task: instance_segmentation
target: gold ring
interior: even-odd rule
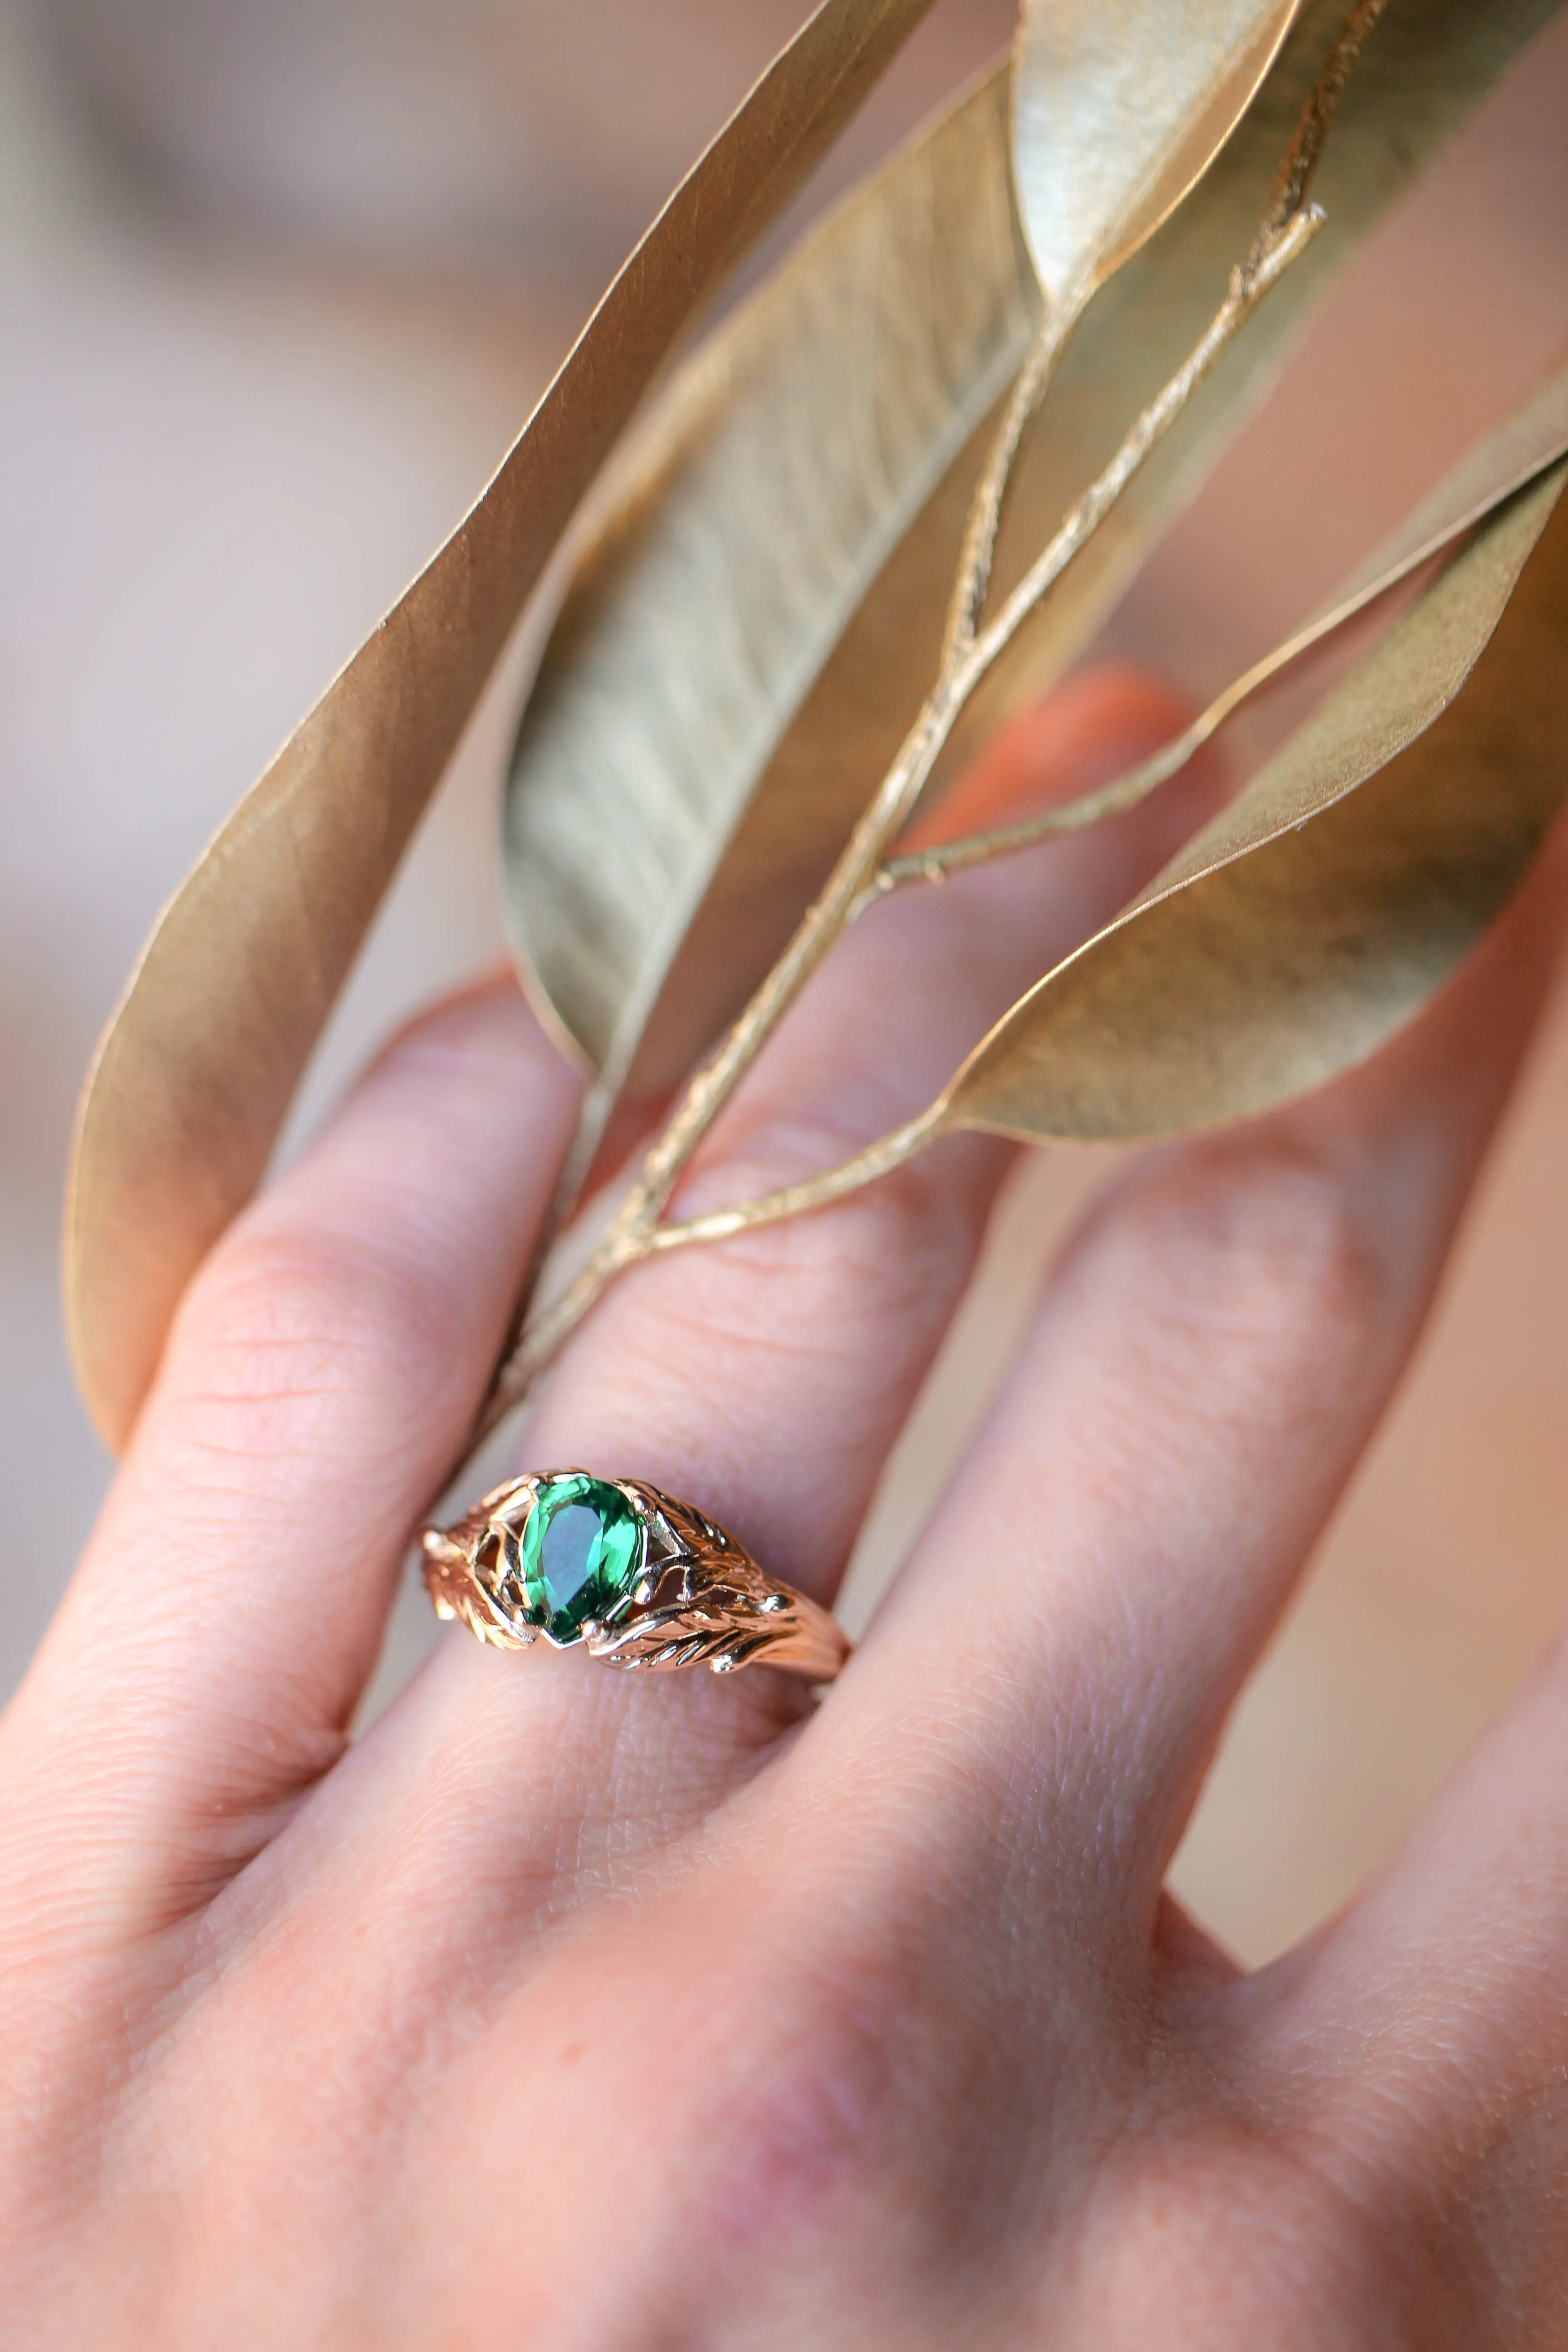
[[[704,1664],[717,1674],[764,1663],[825,1684],[838,1675],[851,1646],[832,1616],[816,1602],[767,1575],[736,1540],[694,1507],[640,1480],[604,1480],[578,1470],[518,1476],[486,1495],[454,1527],[425,1529],[421,1538],[426,1587],[438,1617],[462,1621],[482,1641],[507,1649],[531,1647],[541,1635],[553,1648],[582,1647],[612,1666],[656,1671]]]

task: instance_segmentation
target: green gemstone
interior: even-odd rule
[[[519,1542],[531,1612],[553,1641],[563,1645],[578,1642],[584,1620],[599,1617],[635,1583],[643,1553],[643,1529],[626,1496],[614,1485],[584,1475],[567,1475],[542,1480]]]

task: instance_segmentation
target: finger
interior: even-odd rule
[[[374,1662],[410,1525],[442,1478],[473,1412],[564,1148],[577,1087],[507,980],[456,999],[413,1026],[371,1072],[315,1149],[244,1215],[211,1254],[183,1304],[158,1379],[91,1544],[30,1675],[1,1727],[14,1799],[0,1831],[25,1874],[60,1870],[116,1928],[194,1901],[259,1843],[278,1813],[342,1751],[348,1719]]]
[[[1140,1163],[1079,1237],[1052,1282],[1025,1356],[864,1648],[859,1706],[882,1717],[897,1768],[971,1794],[964,1834],[984,1837],[987,1810],[1033,1802],[1058,1848],[1127,1904],[1146,1938],[1162,1877],[1229,1709],[1405,1363],[1428,1305],[1469,1183],[1528,1040],[1552,966],[1568,877],[1563,841],[1457,984],[1378,1060],[1312,1099],[1240,1133],[1163,1151]],[[941,1693],[928,1716],[910,1696]]]
[[[829,1212],[642,1267],[606,1298],[584,1342],[565,1354],[542,1401],[530,1454],[560,1438],[658,1460],[671,1480],[721,1477],[740,1533],[784,1579],[822,1598],[834,1590],[874,1481],[970,1270],[1008,1150],[977,1137],[957,1139]],[[893,900],[857,925],[784,1023],[672,1204],[680,1216],[730,1205],[835,1163],[927,1104],[990,1021],[1132,892],[1182,840],[1215,790],[1213,772],[1198,772],[1182,793],[1123,823]],[[952,796],[961,823],[976,824],[1117,774],[1172,733],[1181,707],[1167,688],[1133,672],[1090,672],[1005,729]],[[781,1459],[780,1436],[816,1474],[804,1480]]]
[[[979,1137],[959,1139],[827,1213],[641,1265],[608,1294],[554,1369],[528,1431],[528,1462],[647,1479],[695,1503],[732,1531],[773,1573],[818,1597],[830,1596],[886,1456],[968,1277],[1008,1149]],[[835,1162],[930,1099],[993,1016],[1092,922],[1126,898],[1191,824],[1201,778],[1186,796],[1043,859],[1019,858],[877,908],[851,934],[789,1016],[683,1192],[683,1212],[729,1202]],[[541,1650],[521,1658],[482,1652],[463,1633],[446,1645],[433,1679],[370,1744],[370,1759],[388,1755],[390,1847],[412,1870],[421,1837],[472,1837],[471,1877],[504,1894],[529,1878],[528,1853],[586,1852],[585,1817],[623,1853],[639,1821],[659,1840],[731,1782],[744,1758],[795,1715],[799,1697],[776,1675],[629,1677]],[[1125,679],[1087,681],[1055,705],[1061,741],[1053,765],[1049,719],[1032,721],[1036,786],[1072,788],[1114,772],[1169,733],[1176,712],[1168,694]],[[433,1775],[443,1791],[439,1822],[400,1826]],[[530,1805],[496,1822],[493,1791],[522,1773]]]
[[[1283,2092],[1279,2111],[1310,2142],[1394,2266],[1419,2281],[1432,2279],[1433,2248],[1444,2249],[1445,2315],[1454,2342],[1553,2346],[1568,2340],[1568,2253],[1562,2198],[1568,2160],[1568,1834],[1563,1796],[1568,1776],[1568,1667],[1561,1638],[1502,1719],[1489,1729],[1394,1858],[1347,1915],[1271,1973],[1250,2026],[1248,2056]],[[1500,2305],[1510,2314],[1510,2332],[1494,2337],[1487,2319]]]
[[[1560,2187],[1568,2158],[1568,1638],[1561,1630],[1513,1698],[1494,1720],[1369,1887],[1319,1942],[1279,2026],[1285,2056],[1309,2040],[1316,2048],[1320,2099],[1372,2210],[1389,2210],[1391,2183],[1404,2181],[1415,2214],[1440,2217],[1479,2262],[1506,2275],[1521,2314],[1520,2342],[1559,2342],[1568,2323],[1568,2256],[1563,2241]],[[1496,1571],[1477,1558],[1478,1590]]]

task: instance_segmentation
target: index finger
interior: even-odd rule
[[[95,1916],[125,1935],[192,1906],[257,1849],[291,1802],[342,1752],[353,1711],[375,1657],[411,1521],[441,1481],[467,1430],[564,1152],[579,1087],[507,978],[472,990],[415,1024],[380,1059],[314,1148],[220,1240],[184,1301],[155,1384],[82,1562],[26,1679],[0,1724],[0,1849],[91,1880]]]

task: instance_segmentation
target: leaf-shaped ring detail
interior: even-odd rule
[[[850,1653],[848,1640],[826,1609],[765,1573],[736,1540],[695,1507],[640,1480],[605,1480],[575,1469],[516,1477],[487,1494],[452,1528],[425,1529],[421,1538],[426,1587],[438,1617],[460,1620],[482,1641],[503,1649],[530,1648],[542,1635],[552,1648],[579,1647],[615,1667],[657,1671],[705,1664],[716,1674],[764,1663],[823,1684],[835,1678]]]

